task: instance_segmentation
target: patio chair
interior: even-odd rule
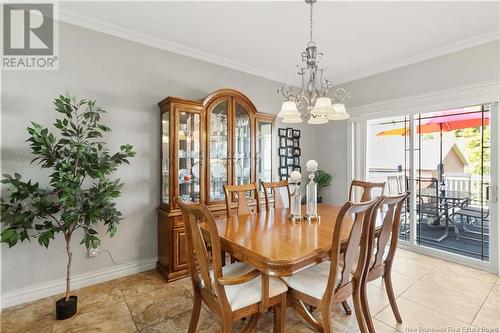
[[[454,212],[453,217],[455,224],[456,240],[462,238],[479,241],[483,241],[482,238],[475,237],[471,237],[464,235],[467,233],[478,235],[484,235],[489,236],[490,228],[490,212],[488,208],[481,209],[481,207],[470,206],[466,201],[458,211]],[[459,217],[459,220],[455,219],[455,215]],[[463,232],[463,234],[460,233],[460,228]],[[457,223],[460,227],[458,229]]]
[[[389,194],[394,195],[400,194],[403,193],[403,190],[401,182],[401,177],[399,176],[394,175],[392,176],[387,176],[387,182],[388,190]]]
[[[408,190],[408,185],[406,189],[403,189],[405,180],[405,176],[401,174],[402,175],[397,175],[387,176],[387,180],[388,194],[391,195],[398,195],[403,193]],[[408,223],[400,223],[400,237],[404,239],[409,239],[410,228]],[[404,209],[401,210],[401,214],[400,219],[405,221],[406,214],[410,213],[409,212],[409,199],[404,199],[406,200]],[[384,207],[380,208],[383,209]]]
[[[416,185],[415,190],[417,194],[417,200],[416,209],[419,217],[418,222],[421,226],[420,230],[422,231],[423,220],[426,216],[429,226],[439,227],[444,229],[444,234],[440,237],[437,238],[420,235],[420,239],[426,239],[438,242],[441,242],[449,236],[449,228],[451,224],[456,230],[456,226],[453,223],[452,219],[450,219],[450,208],[453,212],[453,205],[450,206],[446,198],[440,195],[439,184],[437,178],[416,178]],[[441,224],[441,219],[444,218],[444,228]]]
[[[418,195],[418,199],[416,207],[417,213],[420,217],[425,215],[428,218],[435,218],[433,225],[439,225],[440,219],[444,216],[444,212],[442,207],[440,203],[439,190],[438,180],[435,178],[416,178],[416,192]],[[422,190],[425,190],[424,194]]]

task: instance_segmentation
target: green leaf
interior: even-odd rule
[[[9,246],[9,248],[15,245],[21,237],[21,236],[16,230],[12,229],[5,229],[0,235],[0,241],[3,243],[7,243]]]
[[[136,156],[133,147],[127,144],[121,146],[117,152],[110,152],[101,138],[104,133],[112,131],[109,127],[102,123],[101,116],[105,111],[92,100],[81,100],[61,95],[54,99],[54,108],[58,115],[50,129],[33,122],[27,128],[28,135],[27,142],[33,155],[32,162],[37,162],[40,167],[49,171],[49,186],[42,189],[37,182],[32,180],[24,181],[20,174],[4,175],[0,181],[7,189],[0,201],[0,222],[4,227],[0,235],[1,241],[11,246],[31,238],[37,238],[39,244],[47,247],[57,234],[80,228],[85,231],[82,243],[89,247],[100,245],[96,226],[101,223],[107,227],[107,231],[111,236],[115,235],[122,215],[117,209],[114,201],[120,195],[123,184],[118,180],[112,180],[111,176],[120,164],[129,164],[129,158]]]
[[[318,184],[318,188],[319,190],[330,185],[331,181],[331,175],[327,173],[323,170],[317,170],[316,174],[315,175],[314,181]]]
[[[112,237],[116,234],[117,230],[117,225],[113,223],[109,226],[108,231],[109,232],[111,237]]]

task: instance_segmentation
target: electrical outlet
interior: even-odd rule
[[[88,251],[88,257],[93,258],[91,257],[96,257],[100,252],[101,251],[97,248],[90,248]]]

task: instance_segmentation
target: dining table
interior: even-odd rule
[[[312,221],[303,220],[294,222],[289,219],[290,212],[288,208],[275,208],[243,215],[234,215],[230,217],[221,217],[215,219],[221,245],[221,250],[237,260],[253,266],[262,273],[260,313],[264,313],[268,310],[269,292],[269,278],[290,276],[299,271],[317,264],[330,257],[333,240],[333,234],[335,223],[341,207],[322,204],[318,204],[318,211],[319,219]],[[351,216],[345,216],[341,231],[341,238],[345,243],[348,239],[352,225],[352,220]],[[200,228],[205,237],[209,237],[207,226],[202,221]],[[305,212],[305,205],[301,210]]]
[[[444,234],[437,239],[430,238],[420,236],[423,238],[427,238],[434,241],[441,242],[449,236],[450,222],[455,229],[458,235],[456,227],[453,222],[452,219],[455,213],[455,209],[459,207],[464,203],[471,200],[470,192],[466,191],[450,190],[438,191],[434,188],[422,188],[418,190],[417,195],[420,197],[435,198],[439,205],[439,209],[442,209],[444,213]]]
[[[269,276],[282,277],[291,275],[301,270],[321,262],[330,256],[333,238],[333,232],[337,217],[341,207],[322,204],[318,204],[318,214],[321,218],[316,221],[303,220],[293,223],[289,218],[289,208],[279,208],[243,215],[234,215],[230,217],[222,217],[215,220],[220,238],[222,250],[238,260],[247,263]],[[341,238],[347,242],[353,221],[347,215],[341,230]],[[203,222],[201,228],[203,233],[208,234]]]

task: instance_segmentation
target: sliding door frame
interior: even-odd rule
[[[491,187],[490,216],[491,225],[496,224],[494,228],[490,228],[490,253],[489,262],[486,262],[441,250],[418,245],[416,238],[416,192],[412,191],[410,203],[410,223],[411,229],[409,241],[399,241],[399,246],[416,252],[499,274],[499,264],[500,252],[499,241],[500,229],[498,196],[499,158],[498,154],[500,138],[498,121],[500,81],[490,81],[484,83],[451,89],[429,94],[419,95],[372,104],[355,107],[350,110],[353,116],[348,123],[347,137],[348,141],[348,156],[347,161],[348,181],[354,178],[367,179],[367,163],[366,158],[368,149],[367,144],[367,122],[371,120],[396,116],[409,116],[411,129],[409,141],[410,155],[410,165],[415,166],[415,160],[414,151],[415,119],[419,114],[482,104],[491,104],[490,119],[490,164]],[[415,173],[415,167],[410,167],[410,181],[414,185]]]

